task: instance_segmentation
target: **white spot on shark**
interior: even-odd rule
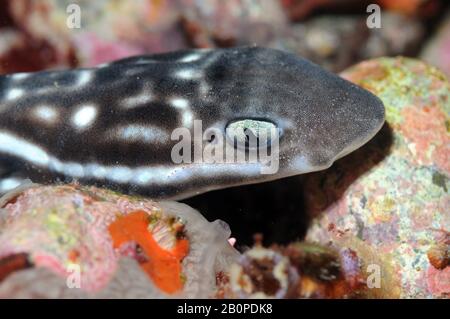
[[[89,83],[92,79],[93,75],[92,71],[88,70],[81,70],[83,71],[79,71],[77,81],[77,86],[83,86]]]
[[[79,107],[77,111],[73,114],[72,121],[75,126],[80,129],[83,129],[91,125],[94,121],[97,115],[97,109],[95,106],[89,105],[86,105]]]
[[[52,107],[46,105],[42,105],[35,108],[33,114],[38,120],[51,124],[55,122],[58,117],[58,113],[56,109]]]
[[[203,55],[199,53],[191,53],[178,60],[178,62],[187,63],[196,61],[202,58]]]
[[[122,103],[125,109],[130,109],[141,106],[145,105],[152,102],[153,100],[153,95],[148,91],[146,91],[138,95],[129,97],[123,99]]]
[[[182,116],[182,122],[184,127],[190,127],[192,125],[193,121],[193,115],[191,111],[189,110],[187,111],[185,111]]]
[[[189,108],[189,102],[187,99],[181,98],[172,98],[170,102],[172,106],[179,109],[184,110],[188,108]]]
[[[19,98],[24,95],[25,91],[22,89],[16,88],[12,88],[7,91],[6,98],[8,100],[14,100]]]
[[[172,106],[180,110],[181,111],[182,121],[184,127],[191,127],[193,122],[193,115],[191,110],[189,106],[189,102],[187,99],[181,98],[172,98],[170,102]]]
[[[11,79],[15,81],[19,81],[27,78],[33,73],[25,72],[21,72],[23,73],[19,73],[13,74],[11,75]]]
[[[202,75],[199,71],[192,69],[183,69],[175,72],[174,76],[180,79],[184,79],[188,80],[197,79],[202,77]]]
[[[186,55],[178,60],[177,61],[177,62],[184,63],[188,63],[197,61],[203,58],[205,53],[206,53],[212,50],[210,49],[200,49],[196,51],[198,52],[194,52],[186,54]]]
[[[136,124],[130,124],[132,125],[121,126],[117,127],[106,133],[107,136],[114,136],[114,138],[127,142],[131,142],[156,143],[164,143],[169,141],[169,134],[161,128],[146,125]]]

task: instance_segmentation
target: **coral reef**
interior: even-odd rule
[[[253,248],[247,251],[240,257],[238,262],[233,264],[230,268],[230,282],[220,291],[224,296],[230,298],[338,298],[363,297],[365,292],[365,279],[360,269],[360,262],[350,249],[343,249],[339,252],[332,249],[315,244],[302,242],[297,242],[284,246],[275,245],[265,249],[258,240]]]
[[[450,292],[450,268],[448,264],[450,217],[449,213],[450,201],[449,190],[450,160],[449,118],[450,110],[450,86],[444,75],[436,69],[420,61],[406,58],[381,58],[361,63],[344,72],[342,76],[370,90],[383,100],[386,108],[386,125],[378,135],[365,146],[337,162],[331,169],[305,177],[307,213],[314,219],[307,235],[308,240],[343,248],[351,247],[364,262],[363,269],[368,270],[377,265],[381,271],[381,285],[370,290],[371,297],[398,297],[407,298],[448,296]]]
[[[228,244],[229,230],[226,224],[220,221],[209,223],[197,212],[186,205],[173,202],[155,202],[145,199],[126,196],[93,187],[82,187],[77,185],[57,186],[30,185],[7,195],[1,199],[0,221],[0,297],[143,297],[147,298],[188,297],[207,297],[216,294],[216,275],[225,271],[230,263],[237,259],[238,253]],[[27,283],[33,279],[33,286]]]
[[[80,27],[68,27],[68,7],[73,1],[41,0],[9,0],[2,3],[4,25],[0,25],[0,73],[8,73],[62,67],[85,66],[89,67],[128,56],[149,53],[165,52],[190,47],[225,47],[241,45],[257,45],[288,50],[304,56],[332,71],[338,72],[361,60],[377,57],[400,55],[415,56],[426,33],[424,17],[436,17],[441,2],[436,0],[426,1],[377,1],[385,10],[381,16],[382,28],[366,28],[367,11],[368,1],[302,0],[235,0],[229,1],[155,0],[122,1],[118,0],[76,1],[81,11]],[[446,60],[443,55],[434,53],[433,57]],[[329,14],[337,9],[342,11],[342,15]],[[297,22],[289,21],[289,17]]]
[[[386,107],[386,124],[377,136],[364,147],[340,160],[325,171],[258,185],[244,186],[198,196],[185,200],[212,220],[222,218],[229,222],[243,254],[239,254],[229,243],[230,229],[223,221],[208,222],[200,213],[183,204],[132,197],[97,188],[77,185],[55,186],[27,185],[0,199],[0,297],[33,298],[189,298],[197,297],[246,298],[450,298],[450,292],[450,181],[450,86],[444,74],[450,75],[450,11],[440,17],[439,10],[445,2],[437,0],[232,0],[228,1],[160,0],[77,0],[82,12],[81,27],[67,27],[68,7],[74,0],[0,0],[0,74],[96,65],[132,55],[170,51],[190,47],[224,47],[255,44],[293,52],[337,73],[359,61],[376,57],[401,55],[416,56],[421,49],[420,58],[441,69],[443,73],[423,62],[407,58],[382,58],[365,61],[343,72],[343,77],[371,91],[382,99]],[[368,3],[377,3],[383,8],[381,29],[366,28]],[[254,248],[247,249],[254,232],[263,232],[266,246],[258,239]],[[442,16],[444,20],[436,32],[431,28]],[[422,50],[424,38],[428,41]]]

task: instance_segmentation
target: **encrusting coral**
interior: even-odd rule
[[[146,199],[122,195],[106,190],[93,187],[83,187],[78,185],[52,186],[30,185],[2,197],[0,213],[0,296],[5,297],[121,297],[143,297],[147,298],[178,297],[208,297],[215,294],[217,273],[225,270],[238,255],[228,242],[230,232],[227,225],[221,221],[209,222],[199,213],[186,205],[173,202],[157,203]],[[31,277],[36,284],[27,285]]]

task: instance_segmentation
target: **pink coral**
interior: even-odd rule
[[[413,106],[403,108],[402,112],[403,122],[400,127],[400,131],[402,132],[404,137],[408,140],[407,143],[414,143],[415,147],[415,155],[412,159],[419,164],[428,165],[435,163],[443,170],[450,174],[450,139],[446,130],[446,117],[442,109],[434,105],[420,108]]]

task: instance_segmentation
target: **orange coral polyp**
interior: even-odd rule
[[[148,229],[149,219],[149,215],[143,211],[137,211],[121,217],[120,217],[109,226],[109,231],[113,241],[114,248],[118,248],[125,243],[132,241],[138,243],[148,257],[148,261],[144,262],[140,264],[142,268],[148,275],[160,290],[170,294],[178,292],[183,288],[182,271],[182,267],[181,263],[183,259],[187,254],[189,250],[189,243],[187,239],[178,239],[173,249],[169,250],[164,249],[159,246]]]

